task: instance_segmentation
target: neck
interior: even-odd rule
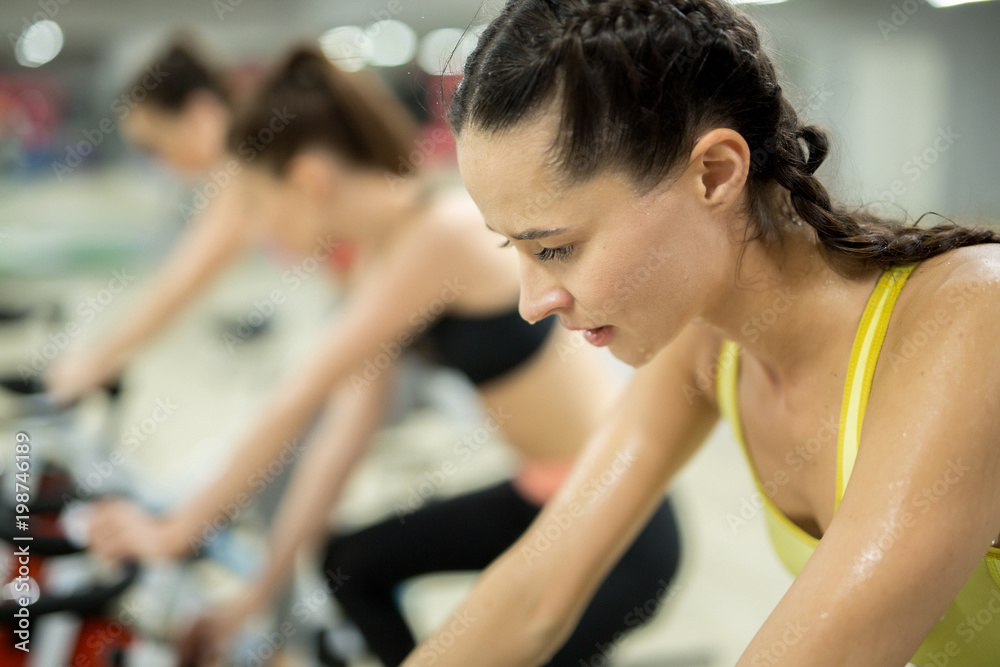
[[[842,354],[842,348],[835,343],[845,340],[852,341],[861,313],[879,275],[879,270],[871,270],[850,279],[840,275],[824,260],[814,233],[809,227],[793,227],[781,242],[769,246],[759,241],[749,241],[735,281],[723,289],[721,295],[703,315],[703,319],[739,344],[760,362],[776,385],[789,384],[805,374],[811,374],[817,362],[822,363],[826,354]]]
[[[354,210],[344,212],[350,217],[348,234],[352,240],[376,245],[395,233],[400,228],[410,223],[422,210],[426,202],[426,184],[417,178],[388,177],[381,172],[357,170],[341,186],[351,193],[350,201],[357,203]],[[336,224],[339,230],[343,228],[343,224]]]

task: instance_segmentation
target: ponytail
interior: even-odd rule
[[[848,269],[852,266],[876,266],[884,270],[897,265],[916,263],[956,248],[985,243],[1000,243],[1000,235],[991,230],[946,223],[927,228],[909,226],[860,211],[849,211],[833,203],[826,189],[814,174],[828,155],[829,143],[826,132],[812,125],[800,126],[788,102],[783,102],[783,122],[787,125],[778,133],[785,139],[779,145],[772,178],[788,191],[792,206],[799,219],[814,229],[830,264],[836,268]]]
[[[203,91],[213,94],[227,107],[231,103],[230,96],[222,82],[220,75],[210,66],[194,44],[193,39],[186,35],[178,35],[164,52],[145,67],[134,79],[128,90],[142,88],[146,93],[144,103],[153,105],[167,112],[180,113],[191,96],[198,92]],[[155,85],[149,86],[149,73],[151,69],[155,75],[156,81]]]
[[[247,141],[270,129],[269,141],[256,141],[251,156],[280,175],[295,155],[310,148],[326,148],[355,165],[400,174],[407,170],[404,158],[411,151],[416,135],[416,123],[402,104],[376,79],[366,72],[346,73],[335,66],[315,47],[300,47],[290,53],[249,103],[237,116],[232,126],[228,142],[230,150],[238,155],[246,151]],[[283,119],[276,126],[275,118]]]

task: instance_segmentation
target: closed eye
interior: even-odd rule
[[[574,247],[572,244],[554,248],[544,248],[540,251],[533,254],[541,261],[549,261],[555,259],[566,259],[573,251]]]

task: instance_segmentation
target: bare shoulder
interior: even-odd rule
[[[976,378],[981,383],[983,363],[988,363],[994,349],[996,332],[1000,329],[1000,244],[988,244],[957,249],[926,261],[916,268],[901,293],[886,336],[883,357],[888,363],[886,367],[902,383],[935,376],[939,388],[952,381],[963,382]]]
[[[970,279],[986,281],[1000,279],[1000,243],[990,243],[958,248],[924,261],[915,272],[914,276],[922,273],[929,277],[935,277],[942,281],[954,279]]]
[[[482,216],[472,200],[461,187],[439,191],[403,234],[407,248],[419,248],[435,259],[443,258],[452,264],[460,263],[471,254],[481,253],[484,246],[493,249],[500,244],[501,238],[487,229]],[[492,245],[483,244],[492,239]]]
[[[981,318],[992,321],[1000,314],[1000,244],[985,244],[953,250],[925,261],[915,269],[900,297],[898,318],[905,329],[931,328],[927,323],[929,318],[941,324],[957,320],[970,324]]]
[[[422,223],[428,227],[453,236],[460,236],[487,231],[483,217],[474,202],[464,189],[460,187],[455,187],[441,190],[435,193],[432,199],[425,208],[424,213],[421,217]]]

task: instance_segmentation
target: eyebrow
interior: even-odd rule
[[[554,228],[550,229],[532,229],[510,236],[514,240],[535,240],[557,235],[566,231],[566,228]],[[486,223],[487,228],[494,232],[499,233],[491,227]]]

